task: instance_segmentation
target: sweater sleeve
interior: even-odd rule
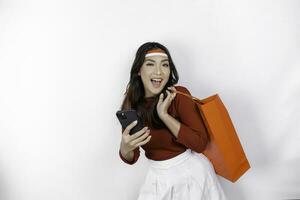
[[[121,149],[119,149],[119,157],[126,163],[130,165],[133,165],[138,159],[140,155],[140,151],[139,147],[140,149],[139,145],[135,150],[134,148],[134,155],[133,160],[129,161],[123,157],[121,153]],[[124,130],[122,127],[122,134]]]
[[[181,123],[179,131],[177,138],[173,138],[174,141],[179,143],[192,150],[200,153],[204,150],[208,142],[208,133],[200,113],[195,102],[191,99],[187,97],[177,93],[175,100],[175,104],[178,115]],[[190,95],[190,92],[186,88],[181,86],[176,86],[176,90],[186,93]]]

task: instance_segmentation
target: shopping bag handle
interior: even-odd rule
[[[196,101],[197,102],[202,103],[200,104],[204,104],[204,102],[198,98],[192,96],[183,92],[179,91],[174,91],[174,92],[185,96],[191,99]]]

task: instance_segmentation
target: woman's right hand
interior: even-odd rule
[[[139,131],[131,135],[129,133],[132,128],[137,125],[137,122],[133,122],[127,126],[124,130],[122,134],[121,147],[122,152],[125,154],[126,154],[135,149],[139,146],[143,145],[150,141],[151,138],[150,131],[148,128],[149,127],[145,127]]]

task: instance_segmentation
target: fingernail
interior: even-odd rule
[[[135,120],[134,122],[136,125],[137,121],[137,120]]]

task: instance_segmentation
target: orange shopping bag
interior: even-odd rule
[[[249,163],[240,142],[228,112],[220,98],[218,94],[216,94],[202,100],[199,99],[182,92],[177,91],[175,92],[188,97],[193,100],[196,104],[202,117],[206,127],[208,131],[210,140],[206,148],[203,153],[212,163],[217,174],[232,182],[234,182],[240,178],[250,167]]]

